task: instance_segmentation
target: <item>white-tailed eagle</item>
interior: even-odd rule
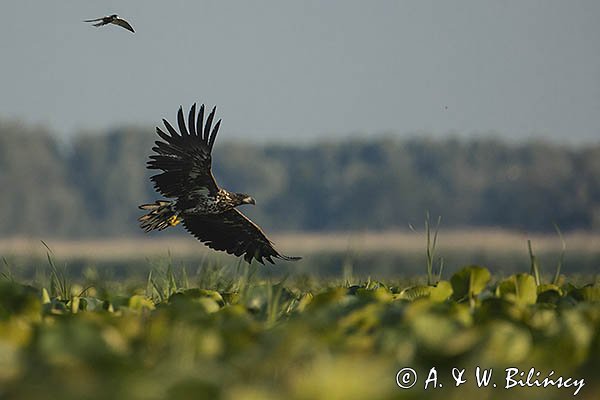
[[[261,229],[234,207],[245,204],[255,204],[255,200],[247,194],[230,192],[219,187],[211,171],[211,152],[221,123],[220,119],[212,128],[216,107],[214,107],[204,122],[204,105],[201,106],[196,118],[196,103],[190,108],[187,127],[182,107],[177,114],[179,133],[167,120],[163,119],[166,132],[157,127],[156,132],[163,141],[157,141],[147,165],[150,168],[164,171],[151,177],[155,189],[170,200],[159,200],[153,203],[140,205],[140,209],[150,211],[139,219],[141,228],[148,232],[154,230],[162,230],[170,226],[174,226],[181,222],[187,231],[210,248],[243,257],[250,264],[254,258],[264,265],[264,260],[274,263],[273,258],[291,261],[301,259],[297,257],[289,257],[279,253]]]

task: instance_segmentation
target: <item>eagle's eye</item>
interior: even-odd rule
[[[250,196],[248,196],[244,198],[243,197],[242,202],[244,204],[250,204],[255,205],[255,199]]]

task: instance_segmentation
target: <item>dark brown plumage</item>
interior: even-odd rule
[[[187,231],[210,248],[243,257],[249,264],[254,259],[264,264],[264,259],[273,264],[274,258],[290,261],[299,259],[299,257],[290,257],[280,254],[260,228],[234,207],[244,204],[255,204],[254,199],[246,194],[230,192],[219,187],[211,171],[212,158],[211,153],[221,123],[221,119],[213,126],[216,107],[212,109],[205,122],[204,117],[205,107],[201,106],[196,118],[196,104],[191,107],[186,124],[183,108],[179,109],[177,117],[178,132],[167,120],[163,119],[166,131],[157,127],[156,132],[163,141],[155,141],[154,153],[148,162],[148,168],[164,171],[151,177],[155,189],[163,195],[175,199],[170,201],[160,200],[154,203],[141,205],[140,208],[150,212],[140,218],[141,227],[146,231],[159,230],[182,223]]]

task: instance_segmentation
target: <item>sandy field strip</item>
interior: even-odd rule
[[[0,256],[12,256],[45,257],[46,251],[40,240],[44,240],[51,248],[55,256],[61,259],[80,259],[115,260],[138,259],[155,256],[164,256],[170,253],[182,257],[202,256],[207,249],[190,236],[164,238],[154,237],[118,238],[74,240],[39,238],[8,238],[0,239]],[[308,255],[321,252],[380,252],[423,252],[427,241],[423,233],[407,232],[385,232],[365,231],[359,232],[316,233],[288,233],[272,234],[271,239],[276,243],[276,247],[286,254]],[[527,252],[527,239],[531,240],[536,253],[557,252],[561,251],[561,242],[556,234],[541,235],[497,230],[460,230],[448,231],[444,230],[439,232],[438,243],[438,251],[443,252],[451,251],[512,252]],[[563,235],[569,252],[595,253],[600,251],[600,233],[574,232]]]

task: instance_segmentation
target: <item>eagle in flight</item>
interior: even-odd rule
[[[162,140],[157,142],[146,168],[164,171],[150,178],[156,190],[171,200],[158,200],[154,203],[139,205],[141,209],[149,212],[138,219],[144,231],[160,230],[182,223],[186,230],[210,248],[243,257],[250,264],[254,258],[264,265],[264,260],[274,263],[273,258],[291,261],[300,259],[300,257],[289,257],[279,253],[261,229],[235,207],[246,204],[255,204],[255,200],[247,194],[231,192],[219,187],[211,171],[211,152],[221,123],[220,119],[212,128],[216,107],[214,107],[204,122],[205,107],[201,106],[196,118],[196,103],[189,111],[187,128],[183,110],[180,106],[177,117],[179,132],[165,119],[163,119],[166,132],[157,127],[156,132]]]

